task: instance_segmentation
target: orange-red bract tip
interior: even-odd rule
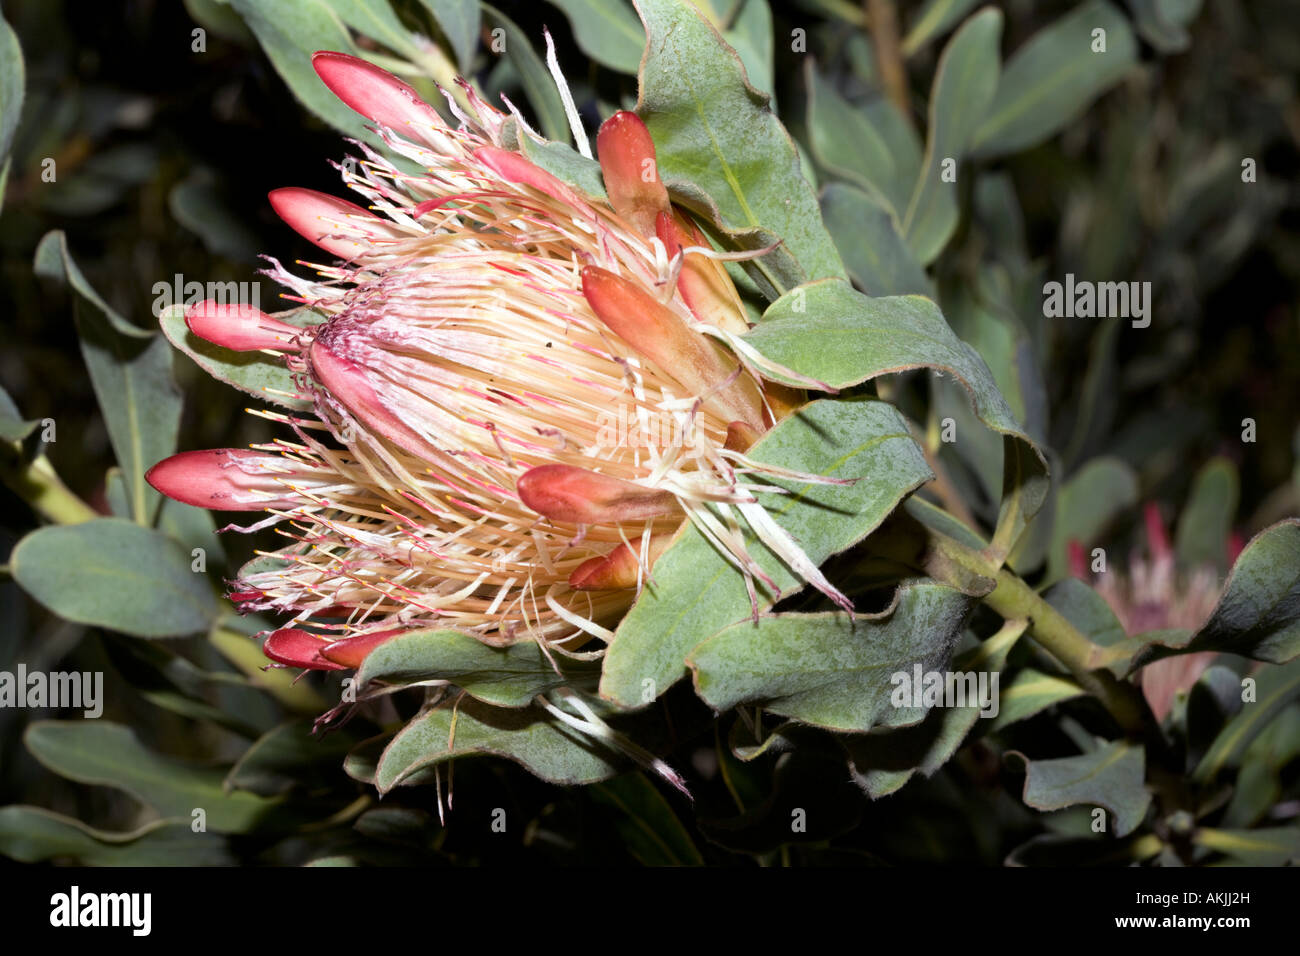
[[[577,524],[598,524],[642,520],[679,511],[676,499],[670,492],[653,489],[570,465],[552,464],[534,467],[520,476],[516,484],[516,490],[522,502],[533,511],[555,521]]]
[[[670,210],[670,200],[666,189],[659,177],[653,140],[643,121],[634,112],[618,111],[602,124],[597,137],[597,150],[607,194],[616,212],[634,225],[641,234],[648,237],[655,234],[657,216]]]
[[[589,559],[578,566],[571,574],[568,583],[573,590],[605,590],[634,588],[637,584],[640,574],[640,552],[625,542],[618,545],[608,554]],[[649,565],[653,565],[672,539],[672,535],[653,535],[649,542],[647,558]]]
[[[760,432],[764,427],[761,399],[753,379],[735,375],[739,363],[719,346],[688,326],[685,321],[641,286],[600,267],[586,266],[581,273],[583,294],[596,316],[640,355],[657,365],[697,396],[711,395],[711,403],[730,419],[744,421]]]
[[[441,124],[440,118],[420,97],[413,88],[395,76],[363,59],[339,52],[319,51],[312,56],[312,65],[322,81],[339,99],[356,112],[382,126],[404,133],[408,126],[422,127]]]
[[[381,644],[402,633],[405,628],[397,628],[367,633],[325,644],[319,652],[322,657],[334,664],[349,668],[358,668],[369,653]]]
[[[197,336],[214,344],[236,351],[249,351],[265,349],[288,351],[297,348],[292,343],[300,330],[248,305],[218,303],[210,299],[188,306],[185,315],[186,326]]]

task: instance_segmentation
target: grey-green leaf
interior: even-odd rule
[[[382,145],[381,140],[365,128],[365,120],[339,100],[320,80],[312,66],[311,57],[314,52],[324,50],[361,55],[339,15],[326,0],[229,0],[252,31],[275,69],[299,101],[321,119],[341,132],[364,139],[373,145]]]
[[[901,225],[904,237],[922,264],[927,265],[937,257],[955,230],[959,216],[957,197],[957,170],[979,122],[992,102],[997,88],[1000,57],[998,48],[1003,20],[1001,12],[988,7],[968,20],[949,42],[939,62],[929,109],[929,132],[923,165]]]
[[[792,494],[757,494],[774,519],[798,542],[815,565],[848,548],[874,529],[906,496],[933,476],[899,412],[883,402],[864,400],[816,401],[779,424],[748,452],[757,461],[809,473],[859,481],[850,485],[804,484],[787,479],[773,480]],[[743,578],[694,527],[687,527],[655,564],[653,579],[620,625],[605,658],[600,695],[625,707],[641,706],[661,694],[683,674],[686,653],[715,632],[750,615],[751,606]],[[751,534],[746,536],[751,555],[776,582],[782,594],[794,593],[803,582]],[[769,606],[778,598],[758,582],[760,606]]]
[[[1006,696],[1000,692],[1000,673],[1005,665],[1008,653],[1027,628],[1027,620],[1009,621],[993,636],[954,660],[949,669],[958,677],[953,687],[960,700],[931,708],[924,720],[915,725],[840,738],[850,758],[850,770],[856,783],[873,799],[897,792],[917,771],[930,777],[951,758],[982,717],[992,720],[1001,714]],[[974,675],[975,685],[969,683],[969,675]]]
[[[1114,519],[1138,503],[1138,478],[1133,469],[1120,459],[1102,456],[1090,460],[1064,483],[1057,498],[1049,557],[1048,581],[1058,580],[1068,573],[1068,546],[1070,541],[1078,541],[1085,549],[1091,547]]]
[[[995,98],[974,136],[973,154],[981,159],[1001,156],[1037,145],[1067,126],[1090,102],[1121,79],[1137,61],[1137,43],[1127,19],[1106,0],[1089,0],[1035,35],[1009,59],[999,81]],[[1104,37],[1105,51],[1095,50]]]
[[[1018,721],[1026,719],[1053,705],[1083,695],[1083,690],[1074,681],[1025,667],[1001,693],[999,713],[990,726],[990,731],[995,731]]]
[[[645,866],[698,866],[704,863],[702,856],[666,798],[643,773],[625,774],[591,788],[592,798],[609,811],[622,842],[632,856]]]
[[[933,40],[955,26],[968,11],[975,6],[978,0],[928,0],[913,17],[902,41],[902,52],[909,57],[920,50]]]
[[[851,186],[836,183],[826,187],[822,194],[821,205],[826,227],[834,238],[850,275],[868,296],[885,296],[916,294],[933,297],[934,291],[930,280],[901,237],[896,218],[879,200]]]
[[[1144,751],[1123,741],[1112,741],[1086,754],[1067,758],[1028,761],[1023,797],[1026,804],[1041,810],[1055,810],[1078,805],[1104,806],[1115,817],[1115,836],[1122,837],[1134,831],[1142,821],[1151,802],[1151,795],[1144,786]]]
[[[223,793],[222,784],[223,774],[217,769],[190,767],[146,749],[129,727],[103,720],[70,722],[40,721],[29,726],[23,738],[28,749],[44,766],[61,776],[85,784],[110,786],[125,791],[165,817],[193,820],[193,811],[203,809],[208,829],[220,833],[243,833],[254,829],[278,808],[278,801],[243,792]]]
[[[981,421],[1004,438],[1004,498],[993,550],[1005,558],[1029,518],[1040,508],[1047,492],[1047,461],[1016,419],[980,355],[956,337],[933,302],[920,296],[867,297],[840,281],[824,280],[799,287],[772,304],[746,340],[764,355],[790,369],[837,388],[847,388],[880,375],[927,367],[951,375],[965,388]]]
[[[66,620],[153,638],[180,636],[206,631],[220,614],[219,602],[206,575],[191,570],[191,554],[165,534],[119,518],[103,518],[76,525],[44,527],[24,536],[11,555],[11,572],[20,586],[45,607]]]
[[[151,524],[161,497],[143,480],[146,471],[175,450],[181,411],[181,396],[172,376],[172,356],[166,342],[158,335],[131,326],[99,297],[71,258],[63,232],[53,231],[42,238],[35,255],[35,272],[66,283],[74,291],[74,312],[82,351],[117,460],[122,469],[131,498],[133,517],[142,524]]]
[[[374,783],[383,794],[423,771],[456,757],[488,754],[510,758],[546,781],[571,785],[597,782],[613,776],[625,766],[617,752],[593,742],[539,708],[505,709],[464,697],[458,704],[445,703],[408,722],[384,749],[375,772]]]
[[[1239,499],[1239,480],[1236,468],[1228,459],[1220,457],[1212,460],[1202,467],[1195,477],[1189,498],[1180,515],[1175,534],[1175,552],[1180,565],[1188,570],[1204,566],[1226,570],[1229,538]]]
[[[807,121],[810,148],[815,159],[831,175],[851,182],[870,193],[876,193],[897,214],[905,210],[907,195],[899,196],[897,171],[887,145],[864,112],[849,104],[816,69],[813,61],[808,59],[805,72],[808,89]],[[910,190],[910,181],[901,188]]]
[[[461,70],[468,75],[471,69],[479,38],[481,14],[478,0],[420,0],[441,29],[451,46]]]
[[[525,641],[506,647],[490,647],[466,632],[449,629],[414,630],[393,638],[374,649],[364,660],[357,676],[358,686],[364,688],[373,680],[395,685],[430,680],[443,680],[463,689],[474,697],[487,703],[514,708],[528,706],[535,697],[550,690],[582,680],[594,682],[595,668],[557,657],[557,665],[568,665],[566,673],[558,673],[534,641]]]
[[[927,709],[910,697],[902,704],[893,699],[898,686],[895,675],[902,674],[910,683],[915,665],[924,672],[945,669],[971,601],[957,590],[930,581],[900,585],[895,604],[881,615],[851,617],[842,613],[778,614],[731,625],[695,648],[687,659],[699,696],[720,712],[744,703],[761,703],[767,711],[829,729],[853,732],[915,724],[923,719]]]
[[[25,89],[25,67],[21,49],[16,33],[0,15],[0,167],[4,166],[8,158],[22,109]]]
[[[559,8],[568,19],[578,46],[589,58],[606,67],[633,76],[638,70],[645,44],[645,32],[633,8],[623,0],[548,0],[551,4]]]
[[[50,863],[71,862],[83,866],[120,866],[143,867],[182,866],[229,866],[234,862],[222,837],[216,833],[193,832],[190,819],[156,821],[129,832],[108,832],[91,827],[79,820],[34,806],[10,805],[0,808],[0,854],[23,863]]]
[[[1133,664],[1134,668],[1174,654],[1214,651],[1233,653],[1271,663],[1286,663],[1300,655],[1300,519],[1291,518],[1267,528],[1249,542],[1234,564],[1215,609],[1204,625],[1189,640],[1186,632],[1162,632],[1155,640],[1138,638],[1143,645]]]

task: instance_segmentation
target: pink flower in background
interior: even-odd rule
[[[1166,629],[1198,630],[1211,616],[1222,590],[1218,572],[1213,566],[1179,569],[1157,504],[1151,502],[1144,507],[1146,553],[1133,553],[1124,572],[1112,570],[1092,577],[1091,584],[1106,601],[1129,636]],[[1144,666],[1140,673],[1142,690],[1156,718],[1163,721],[1178,695],[1187,693],[1216,656],[1213,652],[1174,655]],[[1069,543],[1072,574],[1085,580],[1089,578],[1084,550],[1076,540]],[[1228,565],[1233,563],[1242,546],[1235,534],[1229,546]]]

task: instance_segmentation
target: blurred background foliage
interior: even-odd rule
[[[1140,502],[1157,502],[1169,523],[1193,509],[1176,534],[1186,563],[1224,563],[1226,542],[1300,510],[1300,301],[1300,23],[1289,0],[1130,2],[1134,64],[1042,138],[1001,152],[975,144],[959,182],[961,217],[930,255],[900,252],[879,231],[879,210],[896,198],[869,159],[880,144],[899,167],[919,161],[931,84],[947,37],[978,5],[960,0],[898,3],[906,112],[866,23],[875,2],[717,0],[711,14],[795,136],[850,274],[868,294],[920,291],[937,295],[953,328],[981,351],[1027,429],[1053,449],[1055,518],[1024,543],[1012,563],[1039,584],[1065,576],[1066,541],[1107,545],[1117,557],[1143,545]],[[938,773],[873,802],[847,777],[838,743],[814,731],[790,731],[800,746],[741,762],[731,752],[753,733],[735,713],[716,724],[683,687],[669,694],[678,744],[668,758],[691,781],[694,812],[637,773],[583,789],[556,788],[501,760],[458,761],[450,826],[440,827],[429,788],[402,788],[379,802],[340,769],[341,755],[370,732],[363,719],[315,746],[304,733],[323,698],[310,686],[260,676],[245,653],[196,638],[156,646],[51,616],[6,578],[0,582],[0,660],[39,669],[106,671],[107,710],[88,738],[67,739],[51,714],[0,708],[0,805],[28,804],[114,832],[150,828],[125,844],[8,808],[3,824],[12,856],[110,862],[738,862],[1000,862],[1013,852],[1029,863],[1047,837],[1059,862],[1088,823],[1078,808],[1037,816],[1015,799],[1017,771],[976,738]],[[81,357],[68,287],[35,277],[32,258],[43,235],[61,229],[88,283],[131,324],[152,329],[155,282],[254,280],[262,251],[289,263],[314,249],[271,215],[265,193],[289,184],[336,192],[346,144],[329,124],[330,99],[312,99],[293,52],[349,45],[402,72],[428,94],[463,69],[488,93],[506,92],[549,136],[565,138],[554,90],[544,82],[542,28],[548,25],[589,130],[614,108],[634,104],[641,29],[629,5],[579,0],[483,5],[481,21],[456,0],[295,0],[282,8],[304,18],[296,31],[242,0],[3,0],[3,12],[21,44],[27,82],[0,208],[0,313],[4,318],[0,381],[25,419],[57,423],[47,454],[72,491],[107,513],[112,447]],[[240,396],[181,356],[173,365],[184,398],[181,449],[240,446],[272,436]],[[1043,318],[1042,284],[1071,274],[1093,280],[1151,281],[1153,323]],[[1293,703],[1253,748],[1259,806],[1233,805],[1237,825],[1253,825],[1300,795],[1300,709]],[[931,442],[959,496],[980,519],[997,513],[1001,450]],[[1001,46],[1005,56],[1079,6],[1053,0],[1007,0]],[[964,400],[917,379],[897,399],[935,434],[943,417],[971,420]],[[0,553],[39,521],[22,498],[0,486]],[[1069,717],[1026,721],[1010,738],[1079,739]],[[224,535],[219,563],[232,568],[250,556],[257,539]],[[496,840],[483,816],[497,806],[527,824]],[[210,839],[190,832],[195,793],[209,813]],[[794,807],[812,808],[808,832],[791,837]],[[492,53],[491,29],[506,30],[509,55]],[[105,770],[99,764],[137,768],[136,786]],[[279,290],[262,280],[262,307],[272,310]],[[1241,442],[1245,418],[1256,421],[1256,443]],[[1255,182],[1243,189],[1244,159],[1254,160]],[[871,118],[864,134],[845,113]]]

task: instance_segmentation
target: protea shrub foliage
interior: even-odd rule
[[[33,598],[67,620],[117,633],[110,655],[126,673],[150,673],[156,704],[256,741],[230,769],[197,858],[231,859],[224,834],[329,834],[305,858],[371,861],[395,831],[419,859],[460,827],[486,826],[496,772],[581,816],[590,808],[619,836],[647,825],[664,839],[629,851],[648,863],[805,858],[836,848],[905,861],[916,806],[946,805],[953,820],[1015,818],[969,854],[987,862],[1051,862],[1054,852],[1107,863],[1282,862],[1295,858],[1296,653],[1300,650],[1300,522],[1284,518],[1242,543],[1237,468],[1254,441],[1209,462],[1180,494],[1173,542],[1154,501],[1137,521],[1138,472],[1118,456],[1062,447],[1045,405],[1043,316],[1016,314],[1034,283],[1011,181],[994,162],[1052,138],[1089,103],[1021,104],[1018,84],[1047,85],[1081,55],[1098,94],[1134,69],[1134,26],[1101,0],[1044,29],[1003,69],[1003,14],[991,8],[908,37],[913,51],[955,26],[931,75],[911,70],[928,112],[881,72],[863,99],[853,81],[806,59],[794,142],[774,111],[770,52],[706,3],[640,0],[623,24],[646,37],[639,61],[615,45],[591,56],[637,77],[636,103],[564,79],[548,33],[546,65],[512,23],[501,51],[441,25],[403,45],[351,22],[347,52],[297,49],[270,4],[235,4],[298,98],[350,135],[336,193],[289,186],[269,192],[270,209],[318,252],[310,262],[263,256],[286,308],[201,296],[161,312],[162,339],[120,318],[90,289],[59,234],[40,243],[36,269],[78,295],[89,368],[119,460],[98,515],[63,486],[15,408],[5,478],[47,523],[15,547],[9,571]],[[183,428],[170,370],[172,347],[252,401],[254,444],[204,449]],[[107,721],[34,724],[26,744],[51,770],[83,780],[62,755],[69,739],[141,760],[146,748],[127,726]],[[512,45],[528,110],[484,93],[484,63]],[[12,807],[0,850],[35,860],[57,856],[14,841],[32,808]],[[198,654],[146,639],[206,634]],[[1094,19],[1109,29],[1109,60],[1090,47]],[[140,598],[132,579],[152,580],[171,603]],[[220,540],[252,557],[226,568]],[[549,808],[518,824],[533,840]],[[289,722],[268,727],[265,694]]]

